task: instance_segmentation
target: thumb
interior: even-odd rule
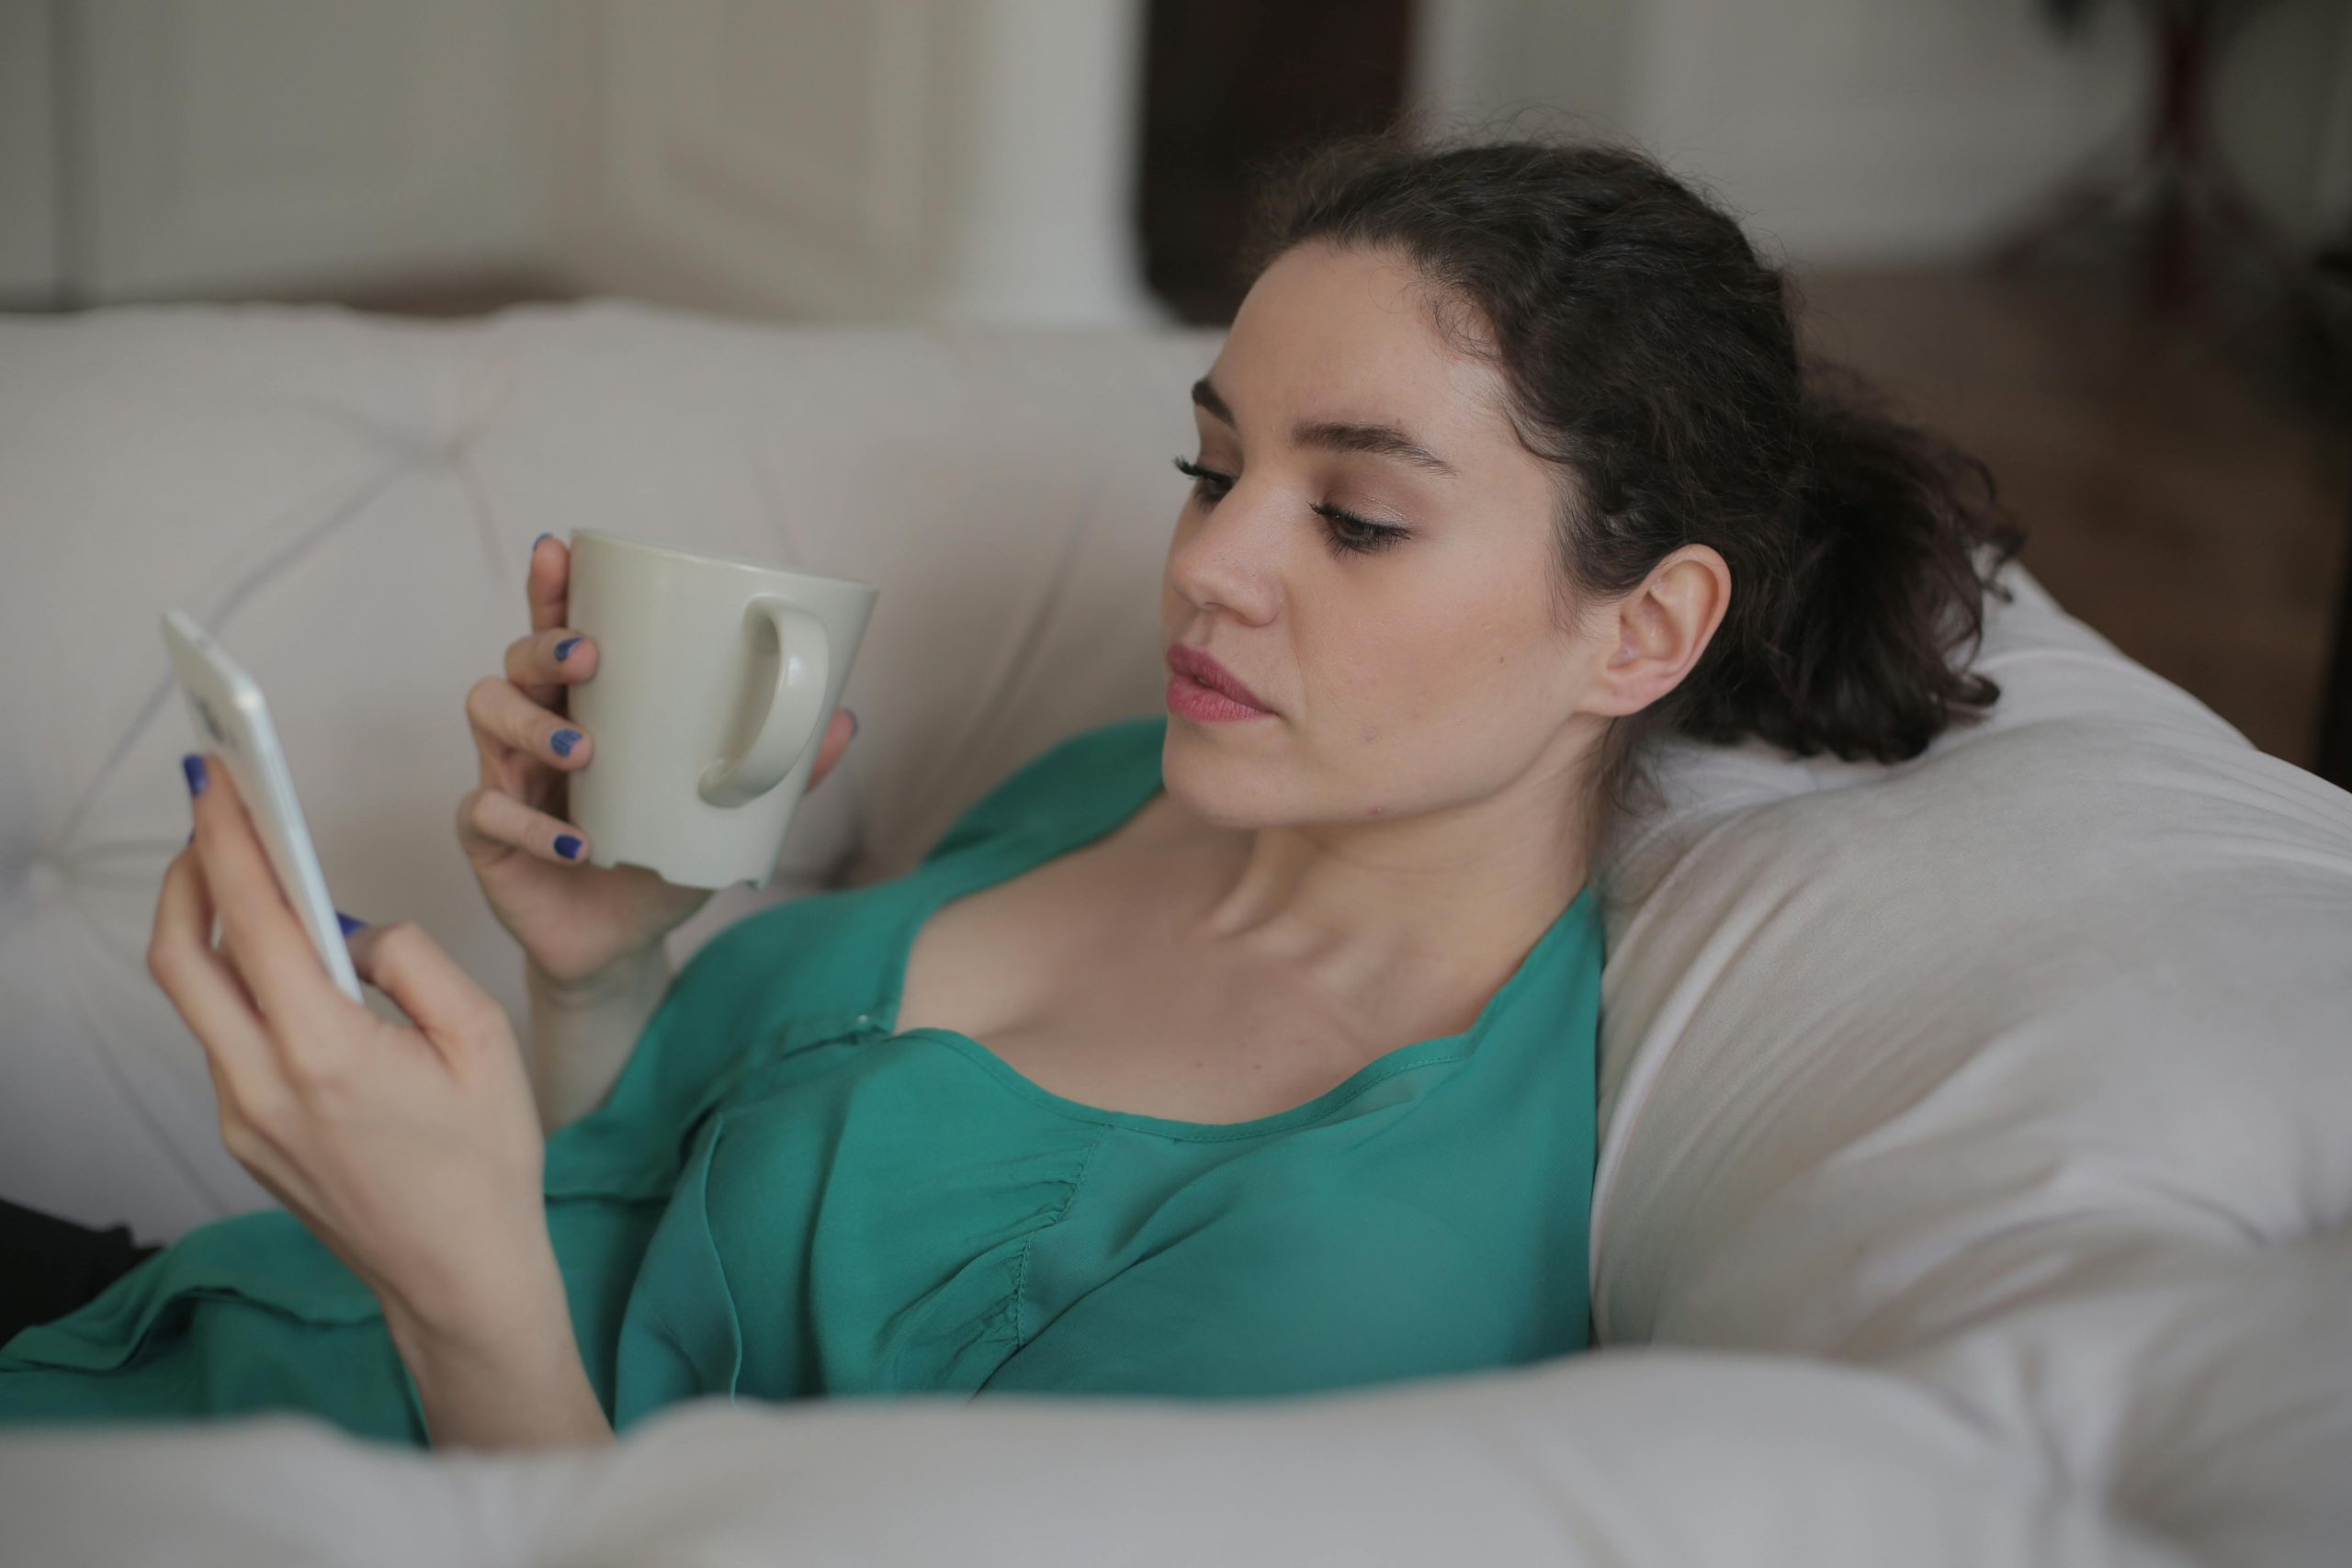
[[[355,923],[345,942],[356,974],[391,998],[454,1066],[459,1066],[512,1027],[503,1008],[414,921],[401,920],[379,926]]]

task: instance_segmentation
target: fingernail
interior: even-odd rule
[[[582,739],[580,732],[570,728],[560,728],[552,735],[550,743],[554,750],[560,756],[568,756]]]
[[[535,558],[537,545],[553,536],[550,532],[541,532],[534,540],[528,553],[530,557]]]
[[[583,639],[578,636],[560,640],[555,648],[554,656],[559,661],[566,660],[572,649]]]
[[[336,913],[342,929],[342,934],[347,938],[356,932],[366,928],[367,922],[355,919],[338,909]]]
[[[192,829],[188,836],[187,842],[192,845],[196,835],[195,830]]]
[[[845,710],[851,718],[853,727],[853,739],[857,732],[859,722],[858,715],[853,710]]]
[[[192,796],[200,795],[206,789],[208,783],[207,769],[203,756],[199,753],[191,753],[183,755],[182,763],[188,788]]]
[[[559,853],[568,859],[578,860],[582,852],[582,844],[581,839],[570,834],[561,834],[555,841],[555,848]]]

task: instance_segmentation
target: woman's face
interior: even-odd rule
[[[1395,257],[1311,243],[1286,252],[1255,281],[1194,400],[1200,469],[1173,531],[1163,578],[1161,641],[1207,650],[1272,711],[1235,722],[1204,722],[1171,705],[1163,765],[1170,788],[1204,817],[1228,826],[1380,820],[1483,800],[1532,773],[1566,774],[1589,739],[1575,723],[1597,649],[1554,626],[1553,471],[1520,446],[1502,413],[1498,373],[1440,339],[1420,277]]]

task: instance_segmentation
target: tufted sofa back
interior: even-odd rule
[[[143,967],[161,868],[185,841],[187,806],[175,759],[193,745],[156,626],[166,607],[186,608],[249,669],[269,696],[333,895],[361,919],[418,919],[520,1017],[526,1007],[518,951],[492,916],[457,849],[455,810],[478,776],[464,699],[527,626],[524,562],[538,532],[597,527],[865,581],[883,588],[843,698],[863,726],[841,769],[804,803],[770,886],[726,889],[671,939],[673,961],[763,904],[901,873],[989,785],[1068,732],[1159,705],[1159,567],[1186,483],[1167,463],[1193,442],[1186,388],[1212,361],[1220,334],[759,328],[613,303],[514,311],[476,323],[392,321],[329,309],[167,308],[0,321],[0,1193],[96,1224],[129,1221],[142,1241],[273,1201],[220,1149],[202,1052]]]

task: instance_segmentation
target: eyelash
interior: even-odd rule
[[[1327,520],[1326,539],[1335,553],[1346,555],[1371,555],[1390,547],[1411,536],[1408,531],[1385,525],[1374,524],[1338,508],[1320,504],[1309,508]],[[1211,494],[1208,487],[1213,481],[1229,490],[1234,481],[1230,477],[1193,464],[1180,456],[1174,458],[1175,468],[1194,479],[1194,493],[1204,508],[1214,506],[1225,490]],[[1352,537],[1340,529],[1352,529],[1357,532]]]

